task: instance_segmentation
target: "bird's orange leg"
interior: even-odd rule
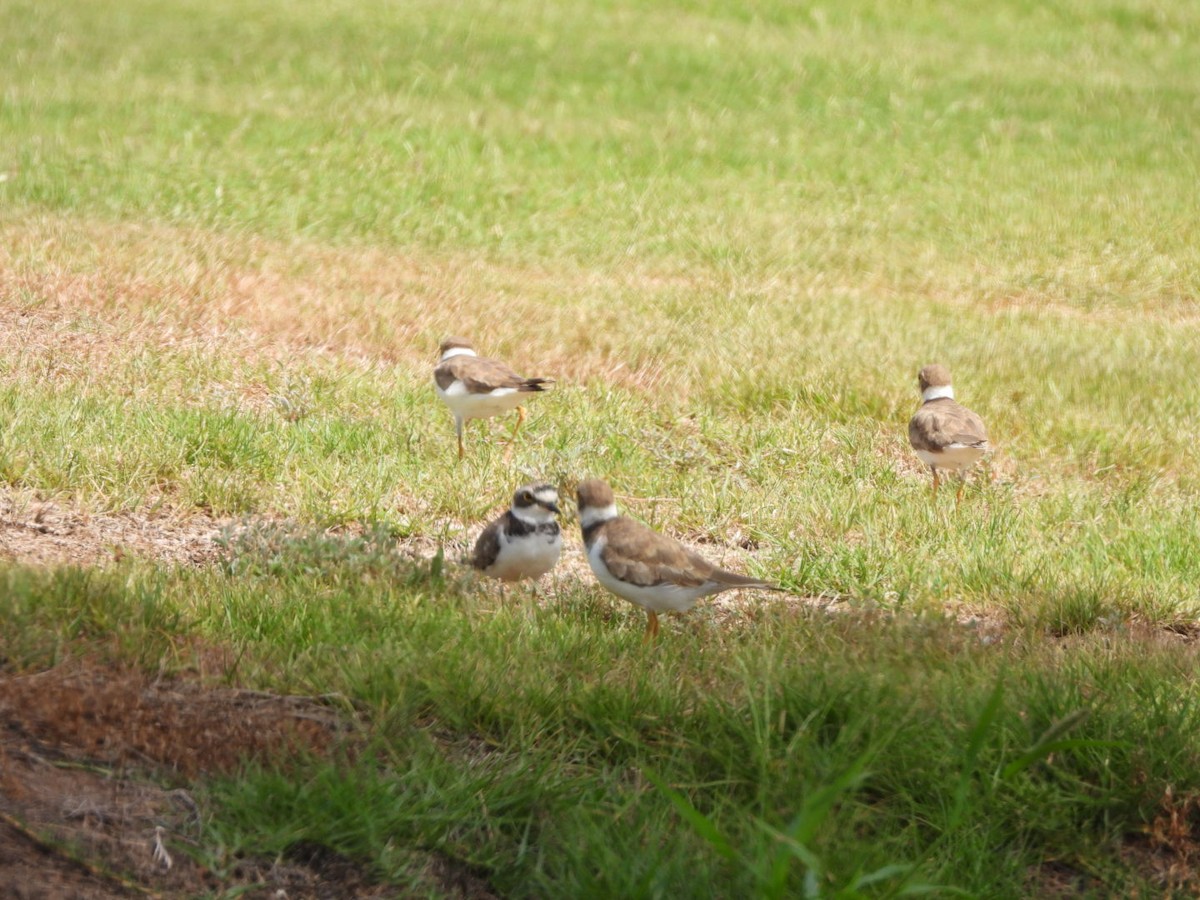
[[[936,467],[931,467],[933,475],[932,491],[934,496],[936,497],[940,482],[940,478],[939,473]]]
[[[652,611],[648,611],[648,619],[646,631],[644,635],[643,642],[648,642],[657,639],[659,632],[659,620],[656,612]]]
[[[456,417],[456,431],[458,446],[458,457],[461,461],[465,456],[465,450],[463,440],[464,421]]]

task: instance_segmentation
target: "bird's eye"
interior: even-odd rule
[[[533,502],[533,498],[531,493],[527,491],[521,493],[521,498],[522,503],[528,504]]]

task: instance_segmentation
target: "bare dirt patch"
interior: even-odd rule
[[[278,860],[225,860],[220,874],[203,863],[220,852],[202,846],[201,811],[182,778],[231,771],[244,759],[285,760],[292,753],[324,753],[345,732],[346,722],[335,710],[315,700],[207,687],[193,680],[158,679],[108,663],[85,658],[32,675],[0,677],[0,896],[27,898],[121,898],[142,896],[187,897],[235,888],[248,888],[247,897],[391,897],[389,888],[375,883],[361,867],[333,852],[292,854]]]
[[[189,777],[235,770],[242,760],[274,758],[292,751],[325,752],[339,730],[339,717],[333,710],[308,698],[279,696],[250,691],[211,688],[191,679],[152,679],[141,671],[92,660],[71,661],[41,672],[0,678],[0,715],[9,731],[57,747],[64,747],[106,766],[154,765],[157,770]]]
[[[197,565],[213,560],[218,550],[215,540],[223,523],[198,513],[186,514],[166,511],[156,514],[142,511],[118,514],[93,513],[70,504],[39,500],[31,494],[0,489],[0,560],[39,565],[73,564],[78,565],[98,565],[115,562],[132,555],[171,563]]]

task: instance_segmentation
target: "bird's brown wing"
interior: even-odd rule
[[[971,446],[985,446],[988,441],[986,428],[980,416],[951,400],[940,400],[924,404],[914,415],[909,424],[910,443],[915,449],[936,452],[956,443]]]
[[[456,380],[461,381],[470,393],[486,394],[498,389],[509,388],[524,392],[545,390],[543,385],[553,383],[547,378],[525,378],[518,375],[505,365],[495,360],[480,357],[458,356],[440,363],[434,370],[435,381],[444,391]]]
[[[646,587],[669,583],[690,587],[698,586],[709,580],[714,570],[711,564],[672,538],[658,533],[637,521],[620,516],[604,525],[606,543],[601,553],[602,560],[615,577],[632,584]]]
[[[717,590],[739,587],[784,590],[776,585],[716,567],[701,556],[674,539],[659,533],[632,519],[621,517],[604,524],[605,545],[601,553],[602,560],[614,576],[631,584],[647,587],[668,583],[693,588],[708,583],[722,586]]]

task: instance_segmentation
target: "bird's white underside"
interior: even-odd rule
[[[562,545],[561,535],[530,534],[518,537],[510,537],[502,533],[500,537],[500,548],[495,562],[483,571],[486,575],[508,581],[514,581],[527,578],[536,579],[550,571],[556,564],[560,556]]]
[[[948,445],[942,452],[933,452],[925,450],[915,450],[917,456],[928,465],[941,469],[950,469],[958,471],[962,471],[970,467],[975,463],[987,452],[986,448],[975,447],[958,443]]]
[[[520,392],[515,388],[508,387],[496,389],[487,393],[471,393],[462,382],[455,380],[445,390],[435,385],[436,393],[450,409],[455,416],[461,419],[486,418],[504,413],[516,408],[521,402]]]
[[[595,540],[587,554],[589,564],[601,585],[611,592],[636,605],[656,613],[687,611],[700,599],[720,590],[722,586],[714,582],[706,582],[698,586],[686,586],[668,583],[654,586],[640,586],[627,583],[615,577],[608,569],[601,556],[606,544],[606,539],[602,535]]]

